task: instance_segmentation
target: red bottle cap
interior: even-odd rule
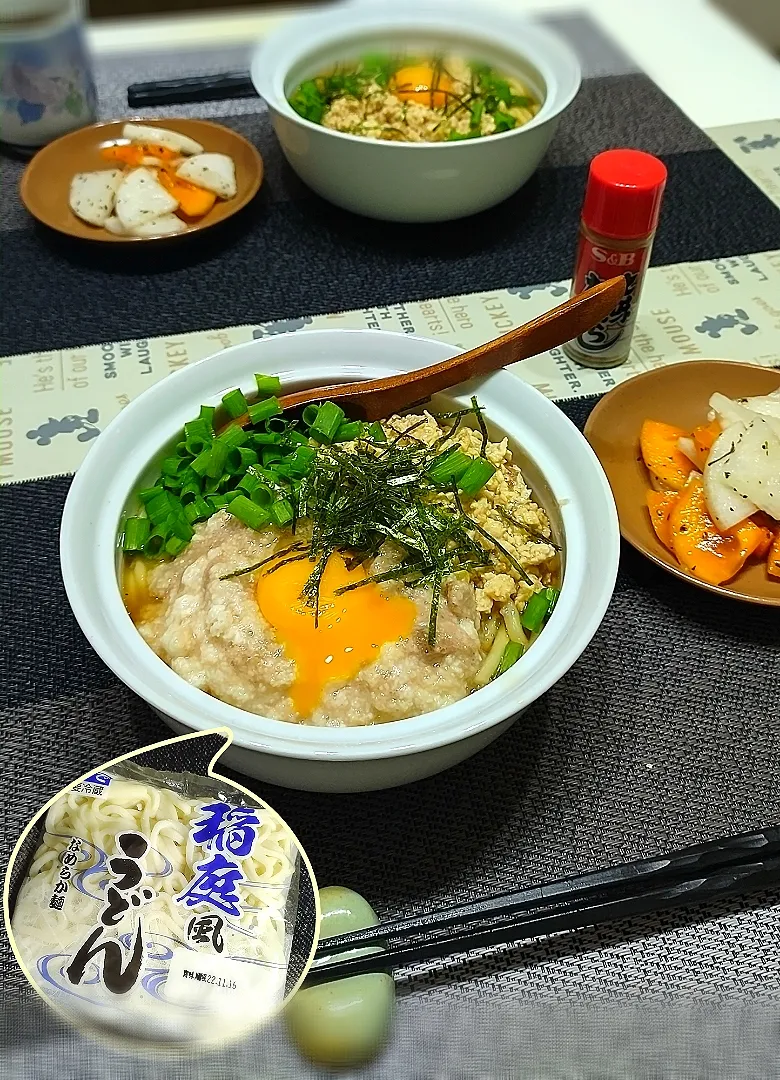
[[[646,236],[653,232],[657,224],[667,177],[667,169],[659,159],[645,152],[628,149],[616,149],[601,153],[592,160],[582,211],[582,220],[589,229],[615,239],[627,239]]]

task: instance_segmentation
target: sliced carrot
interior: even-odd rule
[[[640,443],[642,457],[646,466],[656,479],[663,490],[681,491],[685,485],[691,468],[690,460],[678,449],[677,440],[689,434],[682,429],[659,421],[645,420],[641,428]]]
[[[769,550],[767,558],[767,568],[768,574],[774,577],[780,578],[780,529],[778,529],[775,535]]]
[[[769,516],[760,512],[751,517],[750,521],[754,523],[761,531],[761,539],[757,547],[753,552],[753,557],[757,559],[765,559],[768,555],[774,539],[776,524]]]
[[[674,550],[670,522],[670,516],[679,494],[675,492],[659,492],[649,489],[646,494],[646,499],[650,515],[651,523],[656,534],[661,543],[670,550]]]
[[[724,535],[736,538],[740,544],[740,549],[746,559],[752,556],[763,558],[768,551],[772,540],[772,532],[758,525],[753,519],[747,519],[726,532]]]
[[[674,553],[681,564],[695,577],[712,584],[719,584],[731,580],[747,560],[749,543],[746,538],[721,533],[707,511],[702,478],[699,473],[692,473],[675,503],[670,516],[670,525]]]
[[[154,144],[126,144],[112,144],[101,149],[102,156],[108,160],[117,161],[130,166],[140,165],[145,157],[153,157],[165,163],[170,163],[179,159],[180,155],[165,147]]]
[[[132,166],[139,165],[145,156],[143,148],[139,145],[121,144],[114,144],[102,148],[101,153],[104,158]]]
[[[720,426],[715,419],[707,424],[698,427],[693,430],[692,435],[693,439],[698,451],[702,457],[706,459],[715,440],[721,432]]]
[[[155,157],[164,162],[168,163],[181,158],[181,154],[169,148],[156,144],[150,143],[138,144],[143,152],[143,156],[148,156]]]
[[[158,172],[160,183],[179,201],[179,210],[189,218],[198,218],[203,216],[211,210],[216,200],[215,194],[177,177],[164,169]]]

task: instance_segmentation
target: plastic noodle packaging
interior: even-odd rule
[[[46,814],[42,836],[18,892],[11,922],[17,954],[41,993],[75,1020],[154,1041],[201,1042],[224,1039],[251,1029],[279,1008],[284,998],[288,964],[297,909],[299,858],[293,837],[274,814],[245,800],[241,792],[215,780],[189,774],[164,774],[125,761],[107,773],[97,773],[59,797]]]

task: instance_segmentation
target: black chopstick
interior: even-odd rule
[[[152,107],[156,106],[255,97],[257,93],[248,71],[232,72],[199,76],[184,77],[133,84],[128,87],[127,98],[129,107]]]
[[[780,828],[770,827],[763,830],[698,845],[662,857],[643,860],[550,883],[396,921],[322,941],[315,955],[315,965],[307,976],[307,984],[374,971],[387,971],[423,960],[581,928],[601,922],[643,914],[686,903],[699,903],[736,890],[765,886],[780,880]],[[381,946],[382,953],[344,959],[345,950],[368,945]],[[437,933],[450,927],[452,933]]]

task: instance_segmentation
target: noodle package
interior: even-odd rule
[[[162,774],[126,761],[67,790],[47,811],[40,840],[18,893],[11,923],[16,952],[39,991],[72,1019],[157,1041],[204,1042],[240,1034],[274,1013],[283,1004],[297,904],[300,859],[294,836],[271,810],[248,802],[241,792],[215,780],[188,774]]]

